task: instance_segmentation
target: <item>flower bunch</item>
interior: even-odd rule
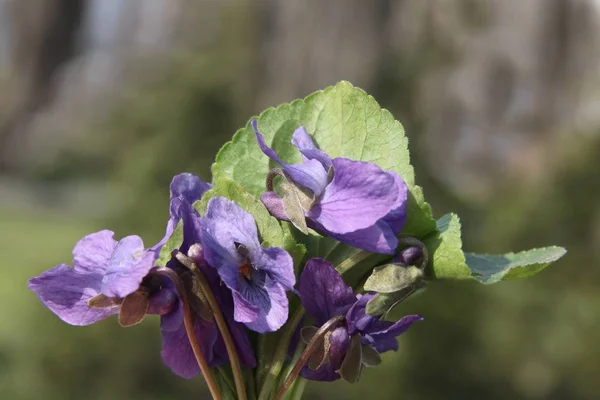
[[[304,111],[291,116],[294,103],[255,119],[221,150],[213,167],[213,184],[187,172],[174,177],[170,187],[169,215],[163,240],[147,248],[139,236],[128,236],[116,241],[113,231],[104,230],[84,236],[74,247],[72,266],[61,264],[29,280],[29,287],[44,305],[64,321],[73,325],[89,325],[116,315],[122,327],[138,325],[147,315],[159,315],[162,338],[161,359],[175,374],[188,379],[202,373],[214,398],[282,399],[301,395],[300,379],[358,382],[363,368],[381,365],[381,353],[398,350],[397,338],[423,317],[411,314],[392,322],[386,317],[391,309],[435,278],[469,279],[489,283],[520,273],[514,268],[539,267],[541,261],[529,256],[527,265],[517,259],[512,266],[499,258],[462,253],[457,220],[451,216],[435,221],[414,182],[402,133],[394,132],[394,122],[359,91],[345,82],[304,100]],[[319,109],[319,114],[332,111],[328,98],[332,93],[354,107],[363,107],[363,119],[357,123],[312,119],[311,108]],[[306,126],[319,127],[320,148]],[[264,135],[258,122],[262,120],[269,134]],[[544,249],[545,263],[549,263],[548,249]],[[297,118],[306,119],[306,125],[298,124]],[[272,355],[260,354],[273,347]],[[280,122],[275,130],[272,120]],[[278,113],[288,117],[276,119]]]

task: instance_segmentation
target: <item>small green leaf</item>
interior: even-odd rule
[[[371,275],[364,284],[364,291],[373,291],[381,293],[391,293],[399,291],[411,285],[423,276],[423,271],[416,267],[412,266],[406,267],[395,264],[386,264],[386,265],[375,267]]]
[[[284,181],[280,183],[279,188],[283,194],[282,196],[283,206],[286,213],[293,225],[304,234],[308,234],[308,229],[306,221],[305,212],[303,206],[308,205],[307,209],[309,209],[312,202],[312,199],[301,190],[288,181]]]
[[[559,259],[566,254],[566,249],[555,246],[542,248],[524,251],[517,253],[509,253],[501,255],[496,255],[465,253],[467,266],[471,269],[474,278],[483,283],[488,284],[495,283],[502,280],[518,279],[528,277],[536,274],[547,267],[551,263]]]
[[[370,345],[366,344],[361,344],[362,350],[362,362],[365,366],[369,367],[373,367],[377,366],[381,364],[382,360],[380,355],[375,348]]]
[[[167,263],[171,260],[173,250],[176,250],[180,248],[183,242],[183,222],[181,219],[177,224],[176,228],[161,249],[157,260],[154,265],[160,267],[165,267]]]
[[[286,162],[297,162],[301,159],[299,153],[290,142],[294,129],[303,125],[319,147],[332,157],[345,157],[350,159],[377,163],[382,169],[396,171],[409,187],[408,218],[402,234],[422,238],[436,229],[430,206],[425,202],[421,188],[415,184],[414,170],[410,163],[407,138],[401,124],[386,110],[381,108],[376,101],[362,90],[342,81],[336,85],[314,93],[305,98],[264,111],[257,119],[266,143],[274,148]],[[265,176],[274,166],[259,148],[252,127],[248,123],[220,150],[212,167],[213,179],[228,178],[235,181],[251,194],[258,197],[265,191]]]
[[[358,381],[360,374],[361,370],[362,358],[362,348],[359,335],[353,335],[351,341],[350,346],[346,354],[343,362],[339,371],[339,372],[343,379],[350,383],[354,383]]]
[[[241,207],[254,216],[260,236],[262,239],[262,245],[266,247],[280,247],[288,251],[293,258],[296,266],[302,259],[305,252],[304,246],[296,243],[288,229],[283,229],[278,220],[271,216],[260,200],[249,193],[242,187],[232,180],[225,178],[214,180],[212,189],[204,194],[201,200],[194,203],[194,207],[202,216],[206,211],[209,200],[215,197],[222,196],[234,201]]]
[[[369,315],[378,316],[387,314],[397,305],[401,303],[401,302],[425,287],[425,282],[421,281],[414,285],[393,293],[379,293],[368,302],[366,308],[366,313]]]
[[[464,254],[462,250],[461,229],[460,221],[457,215],[453,214],[448,214],[437,220],[437,231],[427,236],[423,241],[429,251],[430,257],[430,262],[426,272],[428,277],[438,279],[471,279],[471,272],[466,264]]]

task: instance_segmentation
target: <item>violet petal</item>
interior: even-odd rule
[[[118,297],[123,298],[137,290],[142,280],[154,266],[157,255],[154,251],[145,251],[143,244],[142,239],[137,236],[128,236],[119,241],[114,251],[110,260],[109,265],[103,278],[101,292],[109,297]]]
[[[269,147],[267,145],[262,134],[259,133],[256,120],[252,120],[252,125],[255,131],[258,144],[262,152],[274,161],[278,163],[282,166],[285,173],[294,183],[310,190],[317,196],[321,194],[327,185],[328,181],[328,172],[318,160],[307,160],[301,164],[288,164],[281,160],[275,151]]]
[[[107,230],[104,230],[87,235],[77,242],[73,250],[73,263],[74,267],[78,272],[97,273],[104,273],[108,265],[114,250],[118,243],[114,238],[114,232]]]
[[[88,325],[104,319],[118,313],[119,307],[103,308],[92,308],[88,306],[87,301],[100,294],[100,287],[102,279],[102,275],[94,273],[79,273],[66,265],[62,264],[29,280],[28,287],[35,293],[39,300],[62,320],[72,325]]]
[[[303,156],[305,160],[310,159],[315,159],[321,163],[327,172],[332,165],[332,161],[330,157],[323,151],[317,148],[314,144],[313,140],[308,134],[303,125],[294,131],[292,139],[292,144],[299,149]]]
[[[333,159],[334,177],[332,181],[326,188],[321,199],[313,205],[313,206],[306,216],[315,220],[329,232],[343,234],[371,227],[388,214],[395,208],[397,199],[399,194],[393,176],[381,170],[376,164],[350,160],[343,158]]]
[[[186,379],[190,379],[196,376],[200,371],[188,338],[184,324],[182,324],[178,330],[171,332],[162,330],[162,342],[163,342],[161,354],[164,363],[176,374]],[[217,328],[215,324],[198,318],[194,325],[194,329],[197,340],[203,354],[209,364],[213,362],[213,350],[218,334]]]
[[[345,327],[339,327],[333,330],[329,339],[330,340],[329,357],[329,361],[334,371],[338,371],[341,366],[345,355],[349,347],[350,343],[350,337],[348,331]]]
[[[330,263],[323,259],[317,258],[313,258],[308,261],[299,280],[298,289],[301,301],[308,314],[314,318],[317,326],[320,326],[333,317],[344,314],[356,300],[356,298],[351,288],[347,286],[340,275]]]
[[[291,221],[287,214],[284,207],[283,201],[277,193],[270,191],[264,193],[261,197],[261,201],[267,209],[271,215],[280,220]]]

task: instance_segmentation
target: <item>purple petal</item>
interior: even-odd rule
[[[181,217],[183,221],[183,241],[179,250],[185,254],[186,254],[191,246],[201,242],[201,219],[197,212],[190,203],[185,202],[180,206]]]
[[[212,287],[229,328],[232,337],[239,355],[240,361],[244,366],[252,368],[256,366],[256,359],[247,333],[247,329],[243,324],[239,323],[234,320],[234,308],[232,294],[225,286],[218,284],[220,285]]]
[[[186,379],[190,379],[197,375],[200,371],[188,338],[185,327],[183,323],[178,330],[171,332],[162,330],[162,342],[163,342],[161,354],[164,363],[176,374]],[[217,328],[215,324],[198,318],[194,325],[195,335],[202,352],[208,363],[211,363],[213,359],[213,350],[218,334]]]
[[[143,279],[154,266],[157,256],[156,252],[144,250],[142,240],[137,236],[129,236],[122,239],[118,244],[112,256],[106,273],[103,278],[101,292],[109,297],[118,297],[122,298],[132,293],[138,289]]]
[[[316,230],[327,234],[337,240],[348,245],[375,253],[388,254],[393,254],[398,244],[398,240],[386,222],[379,221],[374,225],[370,227],[356,231],[344,234],[340,234],[329,232],[313,220],[309,220],[308,226]]]
[[[272,280],[280,284],[285,290],[292,290],[296,282],[292,257],[283,249],[275,247],[266,248],[253,254],[252,260],[257,269],[267,272]]]
[[[310,159],[315,159],[323,165],[324,169],[328,171],[332,165],[332,161],[330,157],[323,151],[316,148],[312,139],[308,134],[303,126],[302,126],[295,130],[292,139],[292,144],[299,149],[303,156],[305,160]]]
[[[379,316],[373,316],[366,314],[366,306],[369,300],[373,298],[375,295],[371,293],[361,295],[357,302],[349,309],[346,315],[348,326],[348,331],[351,336],[359,332],[367,331],[373,324],[379,320]]]
[[[416,246],[410,246],[400,251],[398,255],[393,259],[394,262],[398,262],[400,265],[407,266],[416,265],[417,262],[422,259],[423,255],[422,249]]]
[[[419,315],[409,315],[405,316],[398,321],[388,326],[383,329],[378,329],[374,328],[370,330],[369,334],[376,341],[384,339],[395,338],[403,333],[415,322],[423,320],[423,317]]]
[[[265,155],[282,166],[285,173],[295,184],[302,186],[310,190],[317,196],[321,194],[327,185],[328,181],[328,172],[318,160],[307,160],[301,164],[288,164],[281,160],[275,151],[266,145],[263,135],[259,133],[256,120],[252,120],[252,125],[254,129],[259,147]]]
[[[118,243],[114,238],[114,232],[107,230],[103,230],[98,232],[90,234],[78,241],[73,250],[73,261],[74,267],[78,272],[97,273],[104,273],[107,267],[113,252]]]
[[[307,262],[298,284],[298,289],[301,301],[308,314],[314,318],[317,325],[320,326],[333,317],[344,314],[356,300],[356,298],[351,288],[346,285],[340,275],[330,263],[320,258],[313,258]]]
[[[252,304],[247,300],[239,292],[232,292],[234,304],[234,320],[245,324],[255,322],[259,317],[260,311],[258,306]]]
[[[389,351],[397,351],[399,347],[397,339],[394,337],[384,339],[380,339],[376,341],[368,334],[364,334],[366,335],[362,335],[361,340],[362,343],[367,344],[373,347],[379,353],[383,353]]]
[[[287,321],[288,315],[288,300],[284,288],[279,284],[266,276],[265,286],[261,287],[255,284],[247,284],[240,287],[239,295],[244,298],[246,304],[242,305],[244,313],[248,308],[247,305],[250,304],[254,306],[256,312],[251,321],[247,317],[245,321],[238,319],[238,308],[240,304],[236,295],[239,293],[234,293],[235,312],[234,313],[235,319],[239,322],[244,322],[246,326],[250,329],[260,333],[272,332],[277,330]],[[244,317],[249,316],[245,313]]]
[[[275,192],[266,192],[261,196],[261,200],[264,205],[267,209],[271,215],[280,220],[290,221],[284,208],[283,201]]]
[[[240,265],[243,261],[236,247],[236,243],[242,244],[250,251],[261,246],[258,241],[258,234],[254,218],[246,211],[232,201],[222,197],[215,197],[208,202],[207,211],[205,216],[202,220],[202,228],[201,237],[205,260],[215,268],[219,269],[221,265],[228,264],[233,264]]]
[[[161,316],[160,325],[161,331],[173,332],[177,330],[182,326],[183,322],[183,311],[182,304],[177,294],[177,302],[173,308],[171,312]],[[164,290],[168,290],[174,293],[177,293],[176,289],[174,285],[170,279],[162,277],[162,283]]]
[[[80,273],[64,264],[44,272],[40,275],[29,280],[28,287],[35,293],[39,300],[62,320],[72,325],[88,325],[104,319],[118,313],[118,307],[106,308],[90,308],[87,304],[88,300],[100,294],[102,275],[94,273]]]
[[[380,220],[380,223],[387,223],[394,234],[398,234],[402,230],[407,218],[407,211],[408,189],[406,184],[398,174],[392,171],[387,171],[387,173],[393,177],[398,191],[398,197],[393,210]]]
[[[151,294],[149,298],[149,304],[147,314],[160,315],[166,315],[172,313],[178,305],[178,298],[176,294],[172,291],[168,289],[163,288],[157,292]]]
[[[371,227],[388,214],[395,208],[397,199],[399,195],[393,176],[381,170],[376,164],[350,160],[343,158],[333,159],[334,175],[333,181],[327,186],[321,199],[313,205],[307,216],[315,220],[329,232],[343,234]]]
[[[334,371],[330,364],[326,363],[320,368],[316,370],[311,370],[307,365],[302,369],[300,375],[304,378],[309,380],[325,382],[331,382],[340,379],[340,375]]]
[[[203,181],[201,178],[190,173],[182,173],[174,176],[170,185],[170,190],[171,198],[180,198],[186,201],[191,205],[202,197],[203,194],[211,188],[211,185]]]
[[[348,331],[345,327],[337,327],[331,334],[330,338],[329,361],[333,370],[337,372],[341,366],[345,355],[348,350],[350,343],[350,337]]]

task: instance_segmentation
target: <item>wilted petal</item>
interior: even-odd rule
[[[114,232],[107,230],[103,230],[98,232],[90,234],[78,241],[73,250],[73,261],[74,267],[78,272],[97,273],[104,273],[108,265],[118,241],[114,240]]]
[[[378,220],[384,217],[394,209],[399,194],[393,176],[381,170],[376,164],[350,160],[342,158],[333,159],[334,176],[333,181],[327,186],[321,199],[313,205],[307,216],[315,220],[329,232],[343,234],[367,228],[376,224]]]
[[[45,272],[40,275],[29,280],[28,287],[33,291],[43,304],[64,321],[72,325],[88,325],[104,319],[119,312],[119,307],[105,308],[92,308],[87,305],[88,301],[100,294],[102,275],[93,273],[87,274],[77,272],[68,266],[63,264]]]
[[[332,161],[330,157],[323,151],[317,148],[316,147],[312,139],[308,134],[303,125],[294,131],[292,139],[292,144],[298,148],[302,154],[305,160],[308,159],[315,159],[321,163],[327,172],[332,165]]]
[[[349,334],[351,335],[368,330],[374,323],[378,321],[379,316],[373,316],[366,314],[366,306],[369,300],[373,298],[375,295],[371,293],[361,295],[357,302],[348,310],[346,316]]]
[[[313,258],[307,262],[298,284],[298,289],[302,303],[308,314],[314,318],[317,325],[320,326],[333,317],[344,314],[356,300],[356,298],[351,288],[346,285],[340,275],[330,263],[320,258]]]
[[[330,338],[329,359],[330,364],[334,371],[338,371],[341,366],[345,355],[348,350],[350,343],[350,337],[348,331],[345,327],[339,327],[332,331]]]
[[[258,266],[259,266],[261,271],[265,271],[272,279],[282,285],[285,290],[292,290],[296,282],[294,271],[293,261],[289,253],[280,248],[272,247],[262,249],[253,254],[253,263]]]
[[[288,164],[281,160],[275,151],[268,147],[264,139],[263,135],[259,133],[256,120],[252,120],[252,125],[254,129],[259,147],[265,155],[282,166],[285,173],[294,183],[310,190],[317,196],[321,194],[327,185],[328,181],[328,172],[318,160],[307,160],[301,164]]]
[[[153,267],[157,256],[156,252],[144,250],[142,239],[137,236],[129,236],[122,239],[118,244],[114,251],[105,275],[102,282],[102,293],[110,297],[118,297],[123,298],[132,293],[138,289],[143,279]]]
[[[205,260],[211,265],[218,269],[225,264],[234,264],[238,265],[243,261],[237,250],[236,243],[244,245],[250,251],[255,248],[260,247],[258,240],[258,233],[254,219],[251,214],[246,211],[232,201],[222,197],[216,197],[211,199],[208,203],[206,215],[202,220],[202,229],[201,236]]]
[[[161,354],[164,363],[176,374],[186,379],[190,379],[197,375],[200,371],[188,338],[185,327],[183,323],[178,330],[171,332],[162,330],[162,342],[163,342]],[[195,335],[202,352],[208,363],[212,363],[213,359],[213,351],[218,333],[216,325],[198,318],[194,325]]]

